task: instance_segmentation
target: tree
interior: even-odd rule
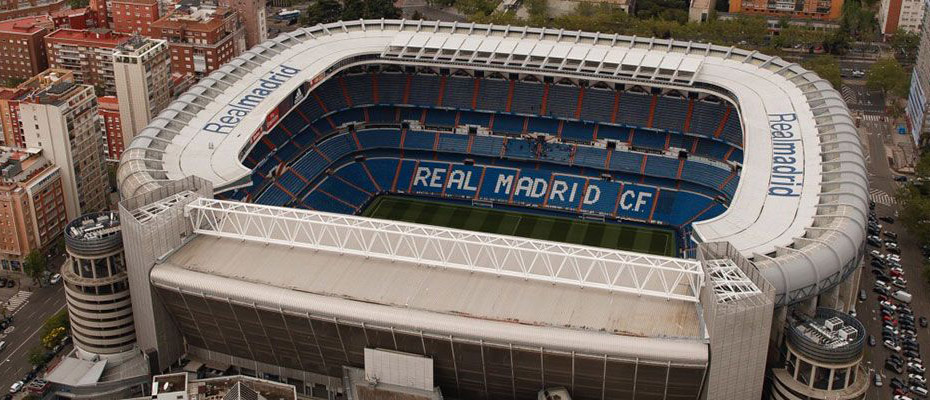
[[[54,331],[62,327],[66,332],[69,327],[69,320],[67,310],[63,310],[48,318],[43,325],[40,331],[40,337],[44,338],[50,335]]]
[[[317,24],[333,22],[339,20],[343,11],[342,6],[338,0],[318,0],[308,7],[306,11],[301,17],[301,24],[306,26],[317,25]]]
[[[365,3],[361,0],[345,0],[343,4],[342,15],[342,20],[346,20],[346,21],[362,19],[366,18],[366,7]]]
[[[31,365],[35,366],[44,364],[47,361],[46,356],[46,349],[40,346],[36,346],[31,348],[27,356],[27,360]]]
[[[34,250],[29,253],[23,263],[23,271],[27,276],[31,277],[34,283],[38,284],[42,275],[47,269],[47,260],[44,253],[34,249]]]
[[[23,78],[19,78],[11,77],[4,79],[0,80],[0,84],[4,87],[10,88],[14,88],[27,80]]]
[[[886,95],[890,94],[902,98],[907,97],[909,88],[909,75],[894,57],[886,57],[875,62],[866,74],[866,84],[869,89],[880,90]]]
[[[88,7],[89,3],[89,0],[68,0],[68,3],[72,9],[78,9]]]
[[[917,34],[898,29],[892,36],[889,41],[896,54],[912,63],[917,54],[920,40],[920,36]]]
[[[930,196],[921,192],[925,190],[920,186],[908,185],[901,188],[895,196],[898,203],[901,205],[898,211],[899,215],[898,220],[902,222],[909,234],[914,236],[920,243],[930,243]]]
[[[827,55],[822,55],[809,59],[803,63],[804,67],[816,73],[821,77],[829,81],[834,88],[834,89],[839,90],[842,84],[842,78],[839,64],[835,57]]]
[[[394,2],[391,0],[368,0],[365,2],[367,6],[366,9],[365,18],[370,19],[379,19],[383,18],[388,19],[399,18],[401,15],[400,10],[394,6]]]

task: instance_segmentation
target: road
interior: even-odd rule
[[[868,157],[867,162],[872,200],[876,201],[876,213],[880,216],[894,215],[897,208],[893,203],[891,195],[897,190],[898,184],[892,180],[894,175],[885,152],[885,145],[893,143],[890,135],[894,134],[890,125],[877,119],[877,114],[863,113],[865,116],[860,124],[860,135]],[[874,336],[879,343],[877,347],[867,347],[864,362],[867,368],[872,367],[885,376],[885,386],[880,388],[870,386],[866,399],[892,400],[893,396],[888,384],[891,377],[899,375],[884,369],[884,362],[891,351],[881,346],[881,321],[876,295],[872,290],[875,279],[868,262],[864,267],[860,288],[867,292],[867,301],[857,303],[858,319],[863,322],[869,334]],[[920,270],[922,256],[919,249],[920,244],[907,235],[900,223],[891,224],[881,221],[884,230],[889,230],[898,234],[908,291],[914,298],[911,305],[916,317],[925,316],[930,318],[930,293],[927,289],[926,278]],[[930,329],[917,327],[918,331],[917,335],[921,350],[930,350]],[[930,358],[930,356],[922,352],[922,358]],[[850,104],[851,109],[860,105]],[[870,246],[867,250],[876,249]]]
[[[28,301],[14,314],[14,330],[3,339],[7,344],[6,348],[0,352],[0,393],[6,393],[11,384],[21,379],[32,368],[27,359],[30,349],[40,344],[39,331],[47,318],[65,308],[65,297],[62,283],[51,287],[38,288],[29,296]]]

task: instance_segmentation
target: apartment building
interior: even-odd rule
[[[151,25],[160,18],[159,4],[158,0],[112,0],[110,4],[109,12],[113,15],[113,20],[111,28],[116,32],[130,34],[140,34],[144,36],[151,37],[152,33]]]
[[[80,30],[66,29],[59,29],[45,37],[49,66],[73,71],[75,82],[79,84],[85,84],[94,87],[104,95],[116,95],[116,87],[113,69],[112,56],[115,48],[129,39],[130,35],[118,33],[105,29]]]
[[[124,146],[128,145],[137,132],[141,131],[161,110],[168,106],[170,99],[170,90],[171,74],[168,42],[163,40],[136,36],[117,47],[114,53],[114,70],[119,101],[118,111],[122,121],[122,127],[119,139],[113,138],[114,142],[108,142],[108,146],[117,160]]]
[[[104,157],[107,162],[118,162],[124,147],[123,138],[122,123],[120,115],[120,102],[116,96],[104,96],[98,98],[98,113],[103,131],[103,138],[105,145]]]
[[[107,175],[103,160],[104,148],[97,122],[98,108],[93,86],[77,84],[74,80],[59,79],[46,86],[36,90],[19,103],[19,113],[26,145],[42,149],[44,155],[60,167],[68,221],[82,214],[106,209],[108,188]]]
[[[47,56],[43,39],[48,33],[54,30],[54,24],[51,18],[47,16],[27,17],[0,21],[0,79],[28,79],[48,68]]]
[[[24,260],[34,250],[40,251],[54,241],[62,233],[67,221],[60,169],[44,156],[40,149],[28,149],[5,147],[0,147],[0,227],[0,271],[21,271]]]
[[[799,0],[732,0],[729,4],[729,13],[744,14],[772,17],[785,17],[795,19],[822,20],[836,20],[841,16],[844,0],[815,0],[811,1]]]
[[[23,100],[28,99],[31,94],[61,79],[73,81],[73,73],[67,70],[57,69],[48,69],[31,78],[14,88],[0,88],[0,126],[2,130],[4,143],[8,146],[19,147],[26,147],[25,137],[23,133],[22,124],[20,120],[19,105]]]
[[[907,32],[919,34],[925,6],[923,0],[882,0],[880,6],[878,17],[879,27],[883,35],[889,37],[899,30]]]
[[[266,0],[220,0],[219,5],[225,7],[235,10],[239,13],[241,19],[245,30],[246,44],[246,48],[250,48],[267,40],[267,25],[266,4]]]
[[[166,40],[170,50],[172,75],[203,77],[246,50],[245,30],[238,12],[232,9],[204,4],[191,5],[184,3],[153,24],[153,36]]]

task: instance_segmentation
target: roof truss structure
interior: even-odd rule
[[[187,205],[185,210],[197,234],[246,240],[404,262],[441,269],[448,268],[567,285],[698,303],[704,276],[700,263],[696,261],[560,243],[336,214],[211,199],[200,198]]]

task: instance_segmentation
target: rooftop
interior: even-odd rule
[[[120,232],[119,214],[111,211],[105,212],[86,214],[70,222],[66,230],[66,233],[69,239],[86,240],[84,241],[97,240]]]
[[[87,30],[65,29],[59,29],[46,36],[46,40],[51,40],[54,42],[68,43],[86,45],[90,45],[98,47],[115,47],[129,39],[130,35],[119,33],[106,29],[91,29]]]
[[[114,55],[121,55],[125,56],[132,55],[138,55],[147,50],[156,44],[164,41],[159,39],[153,39],[139,35],[134,35],[127,40],[116,47]]]
[[[98,100],[98,109],[100,110],[119,111],[119,102],[117,96],[102,96],[97,98]]]
[[[225,23],[225,19],[236,14],[237,11],[222,7],[206,6],[200,6],[180,6],[160,19],[152,23],[152,28],[166,29],[178,29],[183,28],[188,30],[203,31],[211,31],[220,27]]]
[[[14,187],[28,181],[53,166],[41,153],[40,149],[26,149],[6,147],[0,146],[0,182],[4,185],[10,185]]]
[[[9,33],[14,33],[31,34],[42,30],[43,29],[53,29],[54,25],[50,17],[46,15],[40,16],[33,16],[0,21],[0,32]]]
[[[236,400],[240,399],[247,400],[296,400],[296,388],[292,385],[240,375],[224,377],[189,380],[187,373],[177,373],[175,374],[158,375],[153,377],[152,399],[161,394],[166,394],[178,392],[186,392],[190,400],[202,400],[225,399]]]

